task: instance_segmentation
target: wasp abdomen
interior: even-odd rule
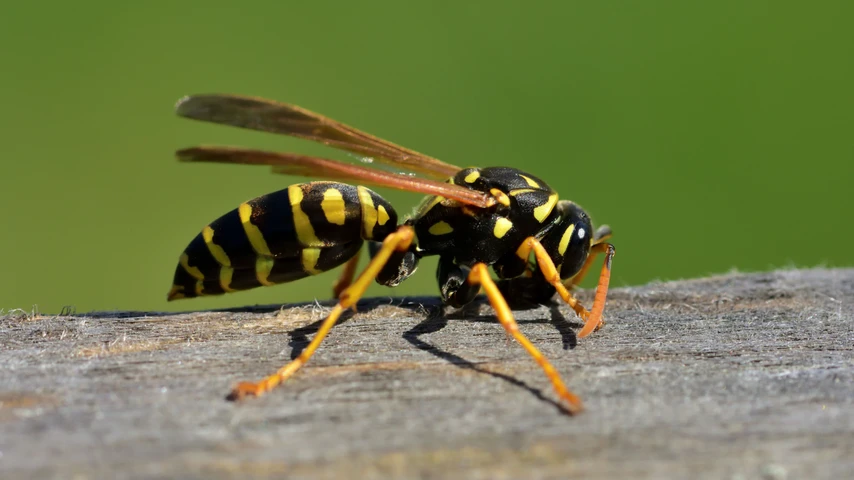
[[[247,201],[203,228],[181,255],[168,300],[217,294],[292,281],[329,270],[344,263],[358,252],[364,240],[381,240],[397,228],[397,215],[391,205],[374,192],[364,187],[332,182],[313,182],[300,184]]]

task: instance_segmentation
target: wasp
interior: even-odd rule
[[[483,290],[501,325],[541,367],[570,414],[582,410],[581,399],[568,390],[556,369],[519,329],[504,294],[515,300],[541,302],[557,293],[585,323],[577,337],[582,338],[601,327],[615,246],[606,242],[612,231],[605,225],[594,231],[589,215],[576,203],[559,199],[558,194],[542,179],[512,167],[461,168],[379,138],[297,106],[251,97],[215,94],[184,97],[175,108],[182,117],[311,140],[410,172],[409,176],[364,165],[301,155],[222,146],[200,146],[176,151],[179,161],[267,165],[276,173],[318,178],[249,200],[205,226],[180,255],[168,300],[220,294],[293,281],[345,265],[333,291],[338,301],[308,346],[294,360],[259,382],[240,382],[228,397],[260,396],[286,380],[305,365],[343,313],[355,306],[373,280],[384,286],[396,286],[414,273],[422,257],[438,255],[437,278],[442,301],[453,307],[463,307]],[[427,195],[412,215],[401,222],[393,206],[367,186],[397,189]],[[571,293],[599,253],[605,256],[591,310],[587,310]],[[366,242],[371,259],[362,272],[355,276],[360,252]]]

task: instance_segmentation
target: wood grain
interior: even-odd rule
[[[463,312],[444,311],[434,298],[376,299],[360,303],[360,311],[335,328],[309,365],[285,385],[266,396],[236,404],[223,400],[236,380],[255,380],[275,370],[307,344],[329,305],[296,305],[185,313],[109,312],[56,316],[12,312],[0,319],[0,478],[226,478],[231,477],[352,478],[843,478],[854,469],[854,270],[816,269],[737,274],[611,290],[605,329],[579,342],[573,333],[581,326],[566,307],[544,306],[516,312],[523,332],[551,359],[588,410],[573,418],[558,412],[549,385],[537,366],[506,336],[483,301]],[[580,295],[589,303],[592,291]]]

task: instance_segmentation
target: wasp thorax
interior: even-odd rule
[[[409,222],[415,226],[419,241],[419,247],[425,254],[454,250],[457,263],[467,265],[478,262],[493,263],[509,252],[513,252],[529,236],[540,237],[554,222],[558,196],[543,180],[514,168],[500,167],[480,168],[463,169],[448,182],[491,194],[496,200],[496,204],[488,209],[482,209],[459,205],[454,202],[443,201],[438,197],[433,197],[425,202],[415,218]]]

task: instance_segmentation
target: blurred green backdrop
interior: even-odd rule
[[[226,92],[263,96],[301,105],[457,165],[511,165],[534,172],[616,231],[615,286],[738,270],[762,270],[786,266],[851,265],[854,96],[854,1],[583,2],[478,2],[472,1],[388,2],[57,2],[7,5],[0,23],[2,58],[0,134],[3,148],[0,308],[33,308],[52,313],[69,304],[81,312],[96,309],[194,309],[328,298],[334,273],[291,284],[211,299],[165,303],[178,254],[203,225],[248,199],[300,180],[271,175],[261,167],[177,164],[172,151],[199,143],[235,144],[347,158],[307,142],[178,119],[172,112],[175,100],[188,93]],[[369,295],[435,294],[434,262],[427,261],[418,274],[395,291],[374,285]],[[390,191],[388,198],[407,213],[419,197]]]

